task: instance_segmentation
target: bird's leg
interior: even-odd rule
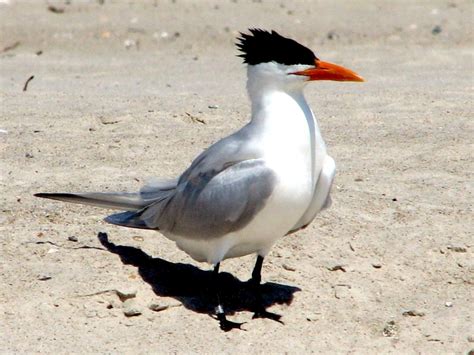
[[[256,286],[259,286],[261,282],[261,273],[264,257],[258,255],[257,258],[254,268],[252,272],[252,277],[250,281],[250,282]]]
[[[258,255],[254,268],[252,272],[252,277],[249,281],[254,291],[256,298],[256,302],[254,312],[253,319],[258,318],[265,318],[274,320],[278,322],[283,323],[280,319],[281,317],[280,315],[270,312],[265,309],[262,296],[261,283],[261,273],[264,257]]]
[[[241,329],[241,325],[245,323],[238,323],[227,320],[220,298],[219,281],[219,271],[220,263],[217,263],[214,268],[213,273],[213,282],[215,290],[217,305],[215,308],[215,313],[220,324],[220,328],[225,331],[229,331],[233,329]]]

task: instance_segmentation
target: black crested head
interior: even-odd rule
[[[285,65],[295,65],[299,64],[308,65],[313,65],[317,58],[313,52],[308,48],[291,39],[282,36],[274,31],[269,32],[261,29],[249,29],[250,34],[239,33],[242,35],[236,39],[239,41],[236,45],[241,52],[238,56],[244,58],[244,63],[254,65],[273,61]]]

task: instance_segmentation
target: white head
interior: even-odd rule
[[[248,80],[247,87],[251,96],[266,90],[281,90],[286,92],[301,91],[307,82],[318,80],[353,81],[364,81],[362,77],[350,70],[337,65],[319,60],[311,50],[295,41],[284,37],[274,31],[270,32],[259,29],[249,29],[250,34],[241,34],[236,45],[242,53],[240,55],[248,65]]]

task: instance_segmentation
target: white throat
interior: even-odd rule
[[[269,148],[265,150],[275,156],[275,161],[282,161],[283,156],[288,155],[289,160],[301,158],[305,160],[309,170],[316,172],[321,167],[323,158],[326,154],[326,148],[316,119],[303,94],[303,90],[307,81],[299,76],[287,74],[305,68],[305,66],[284,66],[274,63],[265,63],[253,66],[248,66],[248,75],[247,88],[252,107],[252,120],[251,125],[255,127],[262,142]],[[313,187],[316,182],[317,176],[311,176]],[[288,161],[283,164],[289,165]]]

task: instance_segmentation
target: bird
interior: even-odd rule
[[[304,97],[303,90],[309,82],[322,80],[362,82],[363,78],[352,70],[321,60],[307,47],[274,31],[252,28],[245,33],[241,31],[235,44],[247,70],[247,90],[251,105],[251,116],[249,122],[235,132],[213,144],[197,156],[178,178],[157,180],[142,187],[139,192],[127,193],[36,193],[37,197],[121,210],[105,218],[109,224],[127,227],[155,230],[176,243],[177,247],[199,262],[206,262],[213,265],[213,281],[216,298],[214,312],[223,330],[239,328],[241,324],[228,320],[220,298],[219,285],[219,267],[223,260],[253,254],[257,256],[250,281],[257,289],[261,282],[261,272],[264,259],[278,239],[308,226],[318,213],[331,205],[330,193],[336,170],[335,161],[328,153],[316,118]],[[255,316],[264,315],[265,309],[256,310]]]

